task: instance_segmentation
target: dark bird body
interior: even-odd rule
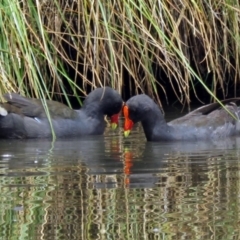
[[[122,100],[120,95],[116,91],[109,87],[97,88],[87,96],[80,110],[74,110],[63,104],[55,101],[47,100],[47,105],[51,120],[52,125],[57,138],[70,137],[77,137],[85,135],[98,135],[103,134],[105,127],[104,115],[112,116],[120,112],[122,105]],[[44,105],[41,100],[37,99],[26,98],[14,93],[11,93],[3,95],[8,102],[0,104],[0,138],[48,138],[52,137],[52,133],[50,123],[45,111]]]
[[[240,132],[239,109],[235,103],[240,100],[240,98],[227,99],[222,101],[223,104],[227,104],[226,107],[231,114],[235,117],[235,119],[224,109],[220,107],[219,103],[214,103],[206,105],[195,110],[184,116],[167,123],[161,111],[155,102],[151,98],[144,94],[143,94],[132,97],[125,103],[128,114],[125,121],[125,132],[127,132],[131,123],[141,122],[147,139],[149,141],[164,141],[187,140],[196,140],[211,139],[224,138],[229,136],[238,135]]]

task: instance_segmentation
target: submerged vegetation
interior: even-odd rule
[[[85,94],[88,86],[94,87],[104,85],[109,85],[121,91],[123,87],[130,88],[131,93],[146,92],[160,101],[164,96],[159,97],[159,92],[164,93],[167,100],[168,95],[166,85],[170,86],[181,103],[190,103],[191,92],[198,98],[197,89],[200,83],[206,91],[211,92],[215,95],[220,88],[223,97],[227,96],[229,85],[233,89],[235,96],[240,75],[240,13],[239,1],[205,1],[201,0],[189,1],[161,1],[157,0],[147,1],[137,0],[119,1],[55,0],[51,1],[39,0],[27,0],[23,1],[9,0],[3,0],[0,5],[1,30],[0,41],[0,96],[7,91],[16,91],[38,97]],[[206,82],[210,77],[210,84]]]

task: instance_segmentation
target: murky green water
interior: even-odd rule
[[[138,129],[127,139],[123,139],[121,133],[114,134],[108,130],[105,136],[91,137],[75,140],[59,140],[53,144],[47,140],[0,140],[0,147],[0,239],[65,239],[94,239],[115,239],[120,240],[130,239],[134,240],[147,239],[224,239],[240,239],[240,137],[217,142],[165,143],[147,143],[142,133]]]

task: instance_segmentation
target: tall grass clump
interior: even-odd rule
[[[163,93],[168,97],[166,85],[170,85],[177,99],[183,103],[190,103],[192,92],[197,97],[199,84],[210,94],[216,95],[220,88],[223,97],[228,95],[229,86],[233,88],[236,96],[239,76],[239,44],[239,2],[235,0],[231,1],[205,1],[199,0],[191,1],[127,0],[121,1],[55,0],[51,1],[39,0],[27,0],[23,1],[11,0],[3,0],[0,9],[1,26],[0,57],[1,78],[0,89],[0,94],[7,91],[21,91],[39,97],[47,96],[52,97],[55,93],[66,94],[86,93],[86,86],[95,86],[110,85],[120,91],[123,87],[129,88],[133,93],[146,92],[158,99],[162,98],[158,93]],[[207,83],[209,77],[211,81]]]

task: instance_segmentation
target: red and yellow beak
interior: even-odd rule
[[[111,116],[111,128],[114,130],[117,128],[119,120],[119,113],[117,114],[115,114]]]
[[[133,122],[129,117],[129,109],[125,104],[123,107],[123,114],[125,119],[124,122],[124,136],[127,137],[128,137],[130,133],[132,128],[133,128],[134,123]]]

